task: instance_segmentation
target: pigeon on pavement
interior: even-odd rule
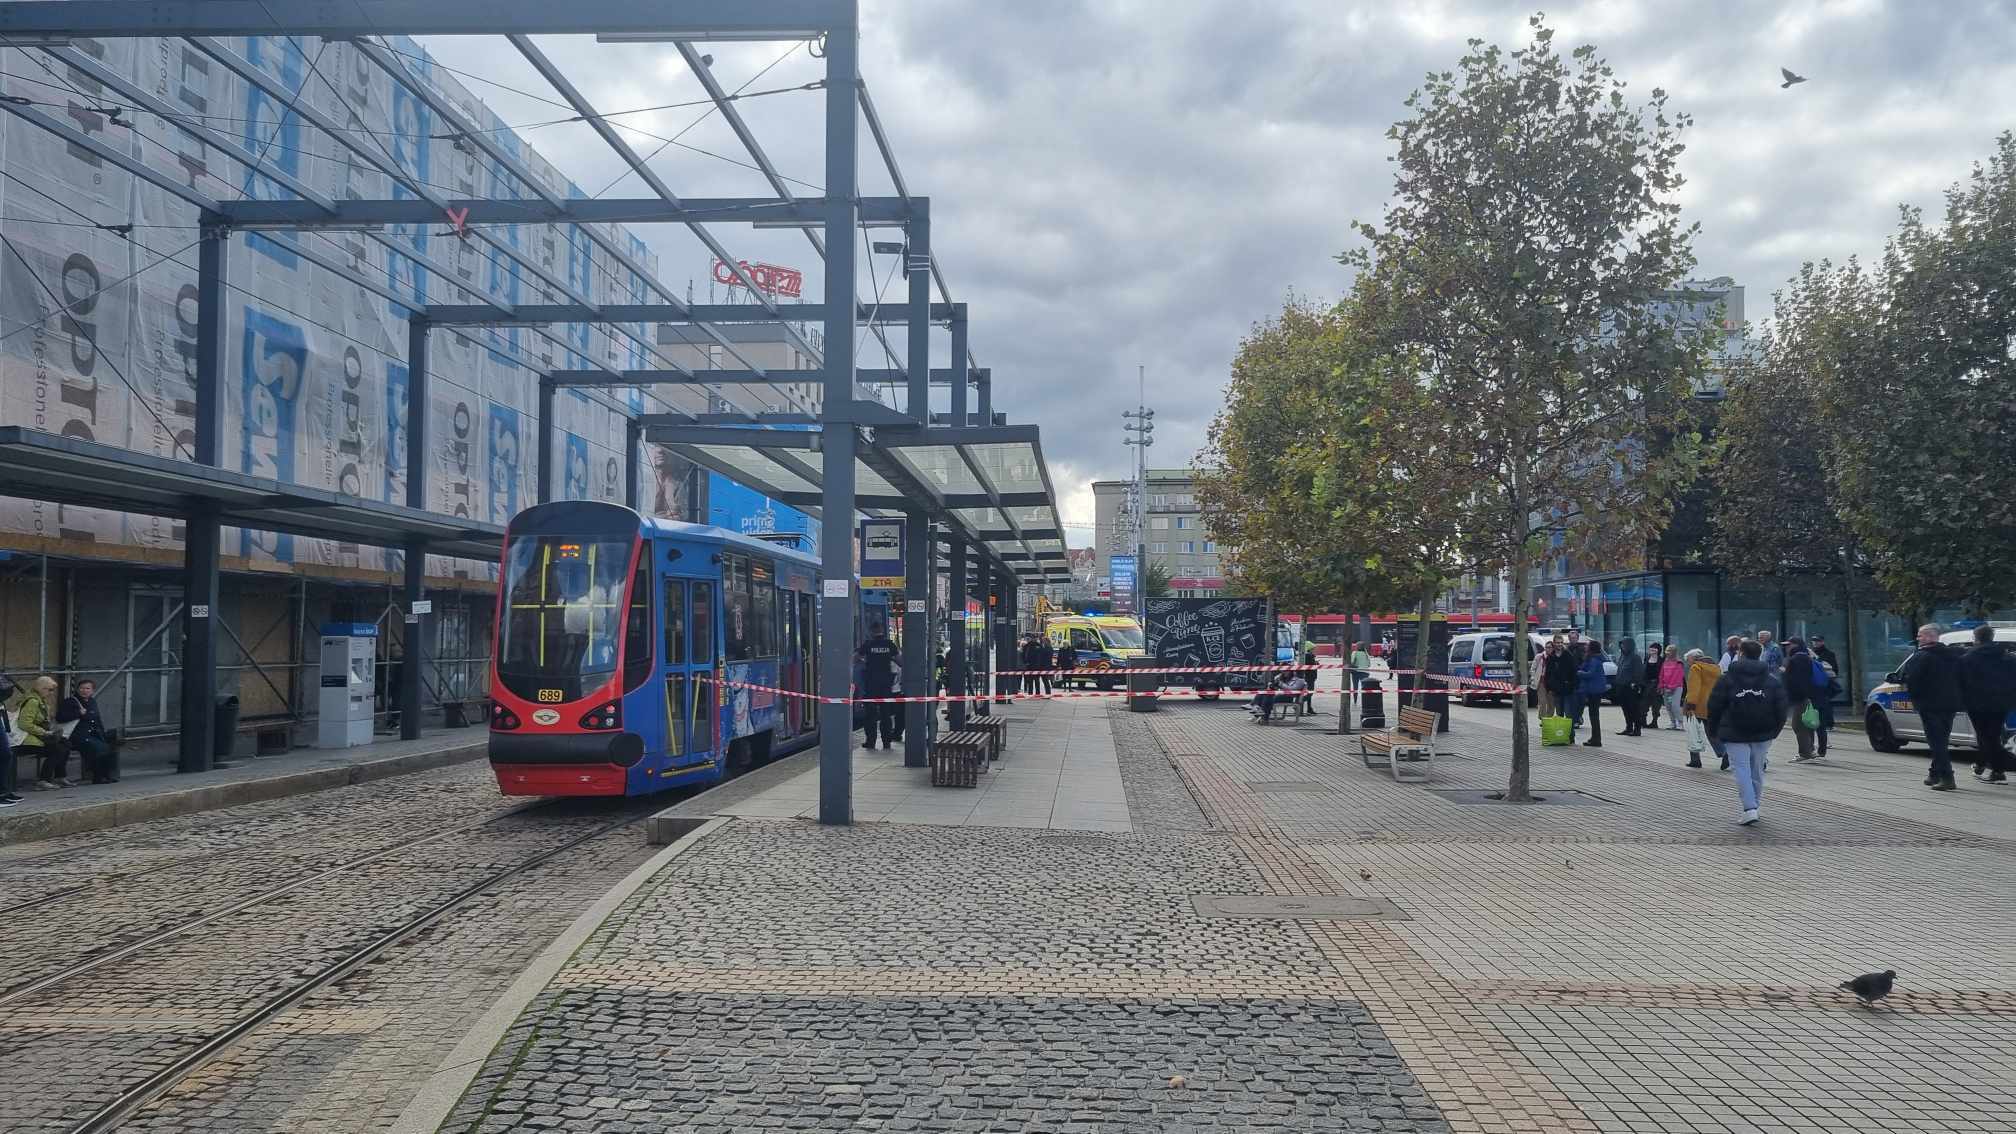
[[[1795,74],[1787,68],[1780,68],[1785,81],[1781,84],[1781,89],[1787,89],[1796,84],[1807,81],[1806,77]]]
[[[1860,1002],[1866,1006],[1871,1005],[1890,994],[1893,988],[1896,974],[1894,970],[1887,970],[1882,972],[1864,974],[1843,982],[1837,987],[1855,994]]]

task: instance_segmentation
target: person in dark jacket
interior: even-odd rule
[[[1029,691],[1049,695],[1053,690],[1052,676],[1048,671],[1056,667],[1056,652],[1046,637],[1038,633],[1034,638],[1034,646],[1032,652],[1034,667],[1045,672],[1039,674],[1033,679],[1035,683]]]
[[[1033,633],[1022,636],[1017,655],[1018,668],[1027,671],[1038,668],[1036,659],[1037,637]],[[1014,691],[1026,694],[1033,694],[1039,691],[1039,679],[1035,674],[1025,672],[1017,677],[1013,684]]]
[[[1937,626],[1928,624],[1919,628],[1917,636],[1918,647],[1892,678],[1904,685],[1919,716],[1931,755],[1931,767],[1924,783],[1936,791],[1956,791],[1949,747],[1953,718],[1964,706],[1960,684],[1960,652],[1939,642]]]
[[[1811,651],[1818,660],[1838,675],[1841,671],[1840,662],[1834,652],[1827,646],[1825,635],[1815,634],[1810,641]]]
[[[1983,624],[1973,630],[1975,645],[1964,653],[1959,662],[1962,699],[1972,727],[1977,753],[1974,775],[1995,784],[2008,784],[2008,773],[2015,764],[2003,740],[2008,713],[2016,709],[2016,653],[2012,653],[2008,644],[1995,641],[1993,627]]]
[[[1586,643],[1586,650],[1576,672],[1576,686],[1569,699],[1569,717],[1579,724],[1585,707],[1591,736],[1582,744],[1589,747],[1602,747],[1599,710],[1601,700],[1610,685],[1605,663],[1606,659],[1600,641],[1592,639]]]
[[[1557,715],[1574,716],[1569,710],[1577,681],[1577,671],[1583,656],[1571,650],[1558,634],[1550,644],[1544,658],[1544,666],[1541,679],[1550,694],[1553,713],[1543,715]]]
[[[72,748],[79,753],[82,773],[88,773],[92,784],[115,783],[119,781],[117,758],[116,739],[107,734],[95,698],[96,686],[94,681],[84,680],[75,685],[73,694],[60,704],[55,715],[59,724],[76,723],[69,737]]]
[[[1818,663],[1802,639],[1795,637],[1786,640],[1782,678],[1788,703],[1789,722],[1792,726],[1797,747],[1796,763],[1816,759],[1816,730],[1807,728],[1802,718],[1807,706],[1814,706],[1817,715],[1819,702],[1825,699],[1827,683],[1823,674],[1815,674]]]
[[[1733,766],[1742,812],[1741,825],[1750,825],[1759,821],[1762,789],[1770,745],[1783,728],[1789,706],[1784,685],[1761,660],[1763,650],[1757,641],[1746,639],[1739,644],[1739,656],[1717,682],[1710,696],[1708,723],[1710,734],[1718,737]]]
[[[855,659],[861,665],[860,696],[874,698],[894,697],[900,666],[900,651],[890,638],[884,625],[876,622],[871,628],[869,636],[856,650]],[[884,750],[892,748],[899,731],[898,726],[902,705],[876,702],[867,706],[863,719],[865,748],[874,750],[879,733]]]
[[[1624,724],[1621,736],[1642,736],[1643,697],[1646,685],[1646,668],[1644,658],[1636,650],[1634,640],[1627,637],[1619,640],[1614,698],[1622,712]]]

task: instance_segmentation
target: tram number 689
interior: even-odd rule
[[[537,701],[543,703],[561,703],[564,699],[564,691],[559,689],[540,689],[537,693]]]

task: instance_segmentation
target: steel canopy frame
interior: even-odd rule
[[[418,304],[302,241],[292,242],[302,258],[409,312],[409,402],[425,411],[429,330],[488,325],[527,325],[551,340],[550,323],[687,324],[719,341],[744,369],[623,370],[600,359],[541,377],[542,406],[558,386],[821,386],[818,415],[750,413],[750,422],[817,424],[819,433],[716,425],[721,415],[683,413],[654,428],[634,417],[628,426],[633,483],[637,440],[656,432],[696,465],[720,468],[699,445],[746,445],[777,471],[772,483],[742,467],[720,471],[818,513],[826,591],[820,606],[822,695],[847,696],[854,620],[852,545],[856,512],[888,507],[914,517],[912,615],[941,545],[962,566],[971,545],[980,571],[1026,580],[1053,578],[1031,541],[1061,537],[1061,530],[1026,527],[1009,509],[1056,504],[1038,448],[1043,491],[1001,491],[965,445],[1001,440],[1036,443],[1033,427],[967,426],[966,386],[978,385],[983,422],[991,422],[991,375],[975,365],[966,341],[967,307],[952,301],[929,240],[929,199],[911,195],[859,72],[858,0],[682,0],[674,6],[610,0],[342,0],[285,5],[259,0],[0,0],[0,41],[44,51],[87,74],[96,64],[66,45],[71,38],[179,37],[245,81],[264,90],[418,200],[334,200],[196,122],[184,126],[224,156],[297,194],[293,201],[220,200],[107,145],[98,156],[199,210],[204,229],[198,279],[197,458],[217,466],[225,244],[232,227],[272,233],[434,222],[454,208],[473,238],[526,271],[540,292],[565,302],[513,303],[470,286],[447,266],[376,232],[372,237],[478,302]],[[795,198],[704,61],[694,71],[777,197],[679,199],[528,37],[568,33],[675,41],[690,65],[699,61],[689,41],[818,39],[824,44],[825,197]],[[372,36],[503,35],[654,192],[645,199],[582,200],[563,198]],[[219,37],[270,35],[344,39],[524,186],[526,199],[456,201],[417,181],[390,155],[357,141],[289,88],[236,54]],[[688,305],[596,226],[619,223],[685,224],[750,288],[754,304]],[[827,262],[821,303],[781,310],[704,226],[712,222],[798,226]],[[570,224],[645,284],[661,303],[602,304],[483,230],[495,224]],[[408,603],[421,598],[427,549],[471,551],[493,533],[429,528],[412,505],[425,502],[426,414],[409,408],[406,570]],[[856,230],[889,225],[906,228],[910,296],[871,306],[858,301]],[[821,819],[825,823],[851,822],[851,713],[836,703],[821,705]],[[747,361],[715,324],[778,323],[819,365],[811,371],[771,371]],[[184,576],[192,595],[215,590],[219,512],[194,502]],[[942,491],[899,456],[907,444],[952,445],[983,491]],[[909,324],[909,358],[903,370],[859,371],[855,327]],[[858,135],[864,116],[898,196],[860,197]],[[31,106],[0,102],[1,108],[89,150],[95,140]],[[101,67],[107,88],[180,125],[183,113]],[[910,387],[909,405],[901,412],[861,396],[861,379]],[[203,662],[186,675],[185,702],[203,706],[215,688],[215,666]],[[952,328],[953,366],[930,368],[927,329],[935,322]],[[290,511],[327,506],[283,489],[268,500],[270,523],[292,523]],[[951,386],[955,427],[934,428],[927,392],[934,383]],[[407,669],[420,673],[428,624],[409,613]],[[856,493],[857,460],[900,494],[892,497]],[[825,349],[815,351],[793,324],[817,310]],[[185,706],[184,756],[210,742]],[[1010,528],[1004,532],[965,521],[959,508],[987,509]],[[416,735],[421,714],[417,683],[408,681],[403,717]],[[824,457],[817,468],[792,452],[816,447]],[[184,616],[194,660],[200,629]],[[934,519],[946,525],[945,544],[930,530]],[[906,755],[922,751],[919,727]],[[638,340],[661,361],[658,343]],[[929,303],[932,281],[944,301]]]

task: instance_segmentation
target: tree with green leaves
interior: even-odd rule
[[[1882,599],[1882,589],[1874,584],[1859,536],[1843,517],[1851,510],[1828,466],[1838,457],[1828,431],[1817,428],[1833,362],[1860,332],[1856,325],[1863,319],[1853,266],[1843,273],[1826,263],[1806,265],[1786,290],[1774,295],[1774,320],[1756,339],[1749,357],[1728,369],[1725,398],[1717,408],[1708,467],[1711,493],[1707,502],[1710,560],[1737,580],[1778,582],[1789,576],[1828,580],[1846,609]],[[1857,657],[1854,619],[1848,619],[1847,656]]]
[[[1346,418],[1343,400],[1352,368],[1345,313],[1290,296],[1279,316],[1257,327],[1244,339],[1234,361],[1224,409],[1213,422],[1196,483],[1208,531],[1225,550],[1231,587],[1241,593],[1269,596],[1278,610],[1311,613],[1387,606],[1395,591],[1381,553],[1391,545],[1382,528],[1371,522],[1339,522],[1337,498],[1347,487],[1321,467],[1327,458],[1379,472],[1379,438],[1363,427],[1339,436],[1333,427]]]
[[[1827,357],[1816,369],[1817,406],[1842,518],[1868,557],[1875,577],[1904,609],[1923,610],[1956,600],[1974,614],[2016,602],[2016,410],[2016,188],[2016,135],[2003,133],[1990,160],[1948,191],[1943,226],[1929,226],[1918,208],[1906,208],[1877,270],[1868,273],[1858,265],[1807,270],[1828,320]]]
[[[1395,191],[1380,223],[1358,225],[1366,246],[1342,259],[1360,270],[1354,296],[1370,349],[1408,362],[1421,393],[1417,419],[1399,424],[1387,442],[1426,483],[1467,488],[1439,494],[1432,506],[1471,564],[1486,571],[1507,570],[1515,584],[1514,630],[1522,640],[1530,624],[1533,572],[1555,545],[1598,563],[1639,558],[1695,463],[1688,400],[1711,343],[1683,328],[1667,297],[1693,266],[1690,228],[1679,217],[1681,135],[1690,120],[1669,111],[1663,90],[1638,104],[1591,46],[1560,55],[1551,29],[1535,16],[1528,45],[1511,53],[1475,40],[1454,70],[1435,73],[1405,103],[1412,114],[1387,132],[1397,146]],[[1507,799],[1529,800],[1530,743],[1523,698],[1513,698],[1513,752]],[[1517,681],[1528,681],[1528,653],[1514,649]]]
[[[1159,561],[1149,561],[1142,575],[1142,589],[1144,597],[1152,598],[1168,596],[1172,574],[1167,565]]]

